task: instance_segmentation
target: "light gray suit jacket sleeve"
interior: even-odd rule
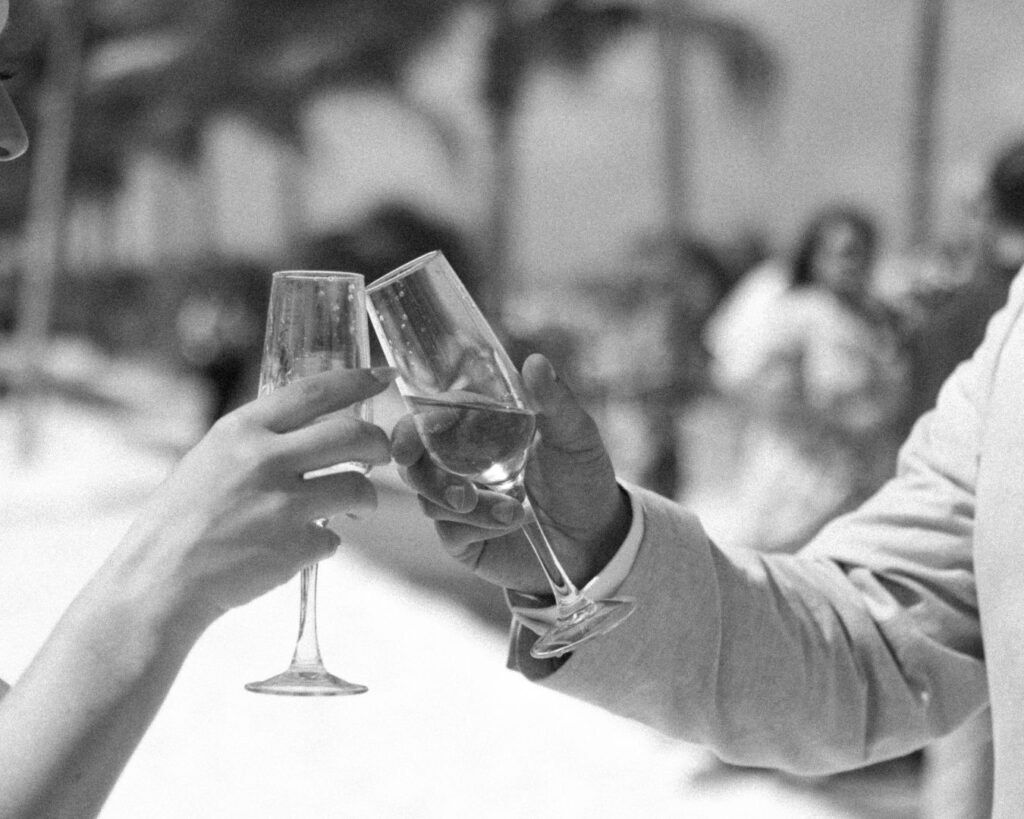
[[[620,593],[636,598],[639,610],[615,632],[581,647],[563,664],[532,661],[527,652],[533,634],[514,626],[510,662],[531,679],[686,740],[703,743],[731,762],[826,773],[901,754],[949,731],[988,703],[972,558],[979,441],[995,362],[1024,301],[1020,278],[1006,308],[994,318],[979,351],[946,382],[935,410],[921,418],[902,450],[898,475],[857,511],[832,523],[798,555],[766,555],[712,544],[697,519],[674,504],[649,493],[642,494],[646,528],[636,562]]]

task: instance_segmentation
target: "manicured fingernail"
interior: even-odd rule
[[[491,511],[492,517],[500,523],[507,525],[511,524],[514,518],[516,510],[516,504],[511,501],[504,500],[498,502],[493,506]]]
[[[457,511],[463,509],[467,501],[467,493],[465,488],[457,485],[452,485],[445,489],[443,494],[446,501],[451,508]]]
[[[398,374],[397,369],[390,367],[376,367],[369,370],[370,374],[374,379],[383,384],[388,384],[395,380]]]

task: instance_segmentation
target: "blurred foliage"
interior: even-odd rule
[[[363,273],[368,283],[413,258],[434,250],[442,251],[471,293],[476,296],[479,290],[479,272],[470,252],[468,240],[456,225],[401,200],[389,200],[380,204],[350,226],[317,234],[308,239],[298,256],[301,266],[317,269],[350,270]]]
[[[526,73],[545,63],[576,73],[586,70],[605,47],[617,36],[644,23],[644,15],[639,9],[623,5],[595,8],[574,0],[559,0],[540,14],[529,16],[516,14],[512,4],[508,4],[499,15],[488,45],[487,62],[481,95],[490,111],[498,115],[507,114],[514,108],[523,89]]]
[[[721,60],[732,87],[744,101],[754,104],[765,103],[779,77],[778,60],[758,36],[742,23],[680,3],[666,8],[644,4],[619,3],[599,5],[583,0],[556,0],[537,15],[516,14],[514,4],[496,3],[502,10],[490,40],[483,92],[484,101],[493,111],[507,111],[515,106],[526,72],[545,63],[576,74],[588,70],[604,48],[630,31],[667,29],[677,38],[681,48],[708,45]]]
[[[174,365],[182,364],[183,360],[176,336],[175,318],[183,302],[192,295],[238,299],[255,315],[264,315],[269,291],[269,273],[242,260],[207,258],[180,265],[166,264],[158,273],[136,266],[114,266],[101,270],[64,275],[54,297],[52,328],[53,335],[82,337],[110,355],[152,357]],[[21,281],[18,277],[0,278],[0,335],[13,331]]]
[[[657,5],[620,2],[600,4],[584,0],[556,0],[535,11],[517,3],[495,3],[495,20],[486,52],[481,95],[491,120],[494,175],[487,241],[490,252],[488,263],[493,288],[485,308],[490,315],[499,313],[506,298],[506,282],[512,278],[512,208],[519,176],[513,131],[522,94],[533,71],[548,65],[574,75],[584,75],[606,48],[628,33],[642,31],[667,34],[673,48],[683,50],[706,47],[723,62],[730,89],[742,103],[761,109],[776,86],[780,75],[778,60],[759,36],[743,24],[685,2],[673,2]],[[662,168],[661,178],[666,190],[666,225],[686,222],[685,194],[679,181],[687,146],[677,143],[686,136],[678,113],[666,108],[660,147],[663,160],[674,164]],[[676,67],[665,62],[660,66],[662,86],[684,88],[688,80],[674,71]]]
[[[268,270],[242,259],[210,258],[162,267],[159,272],[135,266],[118,266],[88,273],[64,274],[55,292],[50,330],[53,338],[47,353],[36,360],[34,393],[109,408],[123,408],[123,402],[107,392],[103,383],[94,383],[89,369],[76,367],[74,351],[88,351],[91,362],[125,359],[148,361],[174,372],[187,373],[206,385],[210,396],[207,423],[256,395],[264,318],[271,284]],[[14,329],[21,279],[0,277],[0,337]],[[0,398],[13,387],[24,389],[12,346],[0,342]],[[200,327],[188,326],[198,308],[214,321],[202,321]],[[202,357],[195,356],[196,343],[207,346]]]
[[[481,72],[480,101],[492,121],[494,173],[486,244],[491,254],[473,264],[464,249],[453,262],[495,316],[500,312],[503,283],[509,279],[510,209],[518,176],[511,128],[521,94],[533,72],[544,66],[584,74],[606,46],[630,31],[671,29],[681,48],[707,45],[722,59],[739,99],[763,103],[778,76],[777,62],[756,35],[740,24],[682,2],[666,6],[562,0],[541,4],[488,0],[176,0],[72,0],[85,14],[85,64],[74,124],[69,173],[71,194],[113,195],[121,185],[131,155],[151,149],[186,164],[199,158],[204,131],[215,117],[232,114],[246,118],[258,129],[300,149],[303,145],[302,111],[314,96],[336,87],[377,87],[392,98],[404,99],[404,80],[415,59],[443,33],[455,12],[472,7],[489,12],[491,24]],[[347,236],[320,237],[321,254],[332,240],[335,252],[358,253],[359,269],[379,271],[439,245],[451,256],[454,247],[469,247],[445,227],[392,203],[373,214]],[[5,63],[18,66],[19,75],[9,86],[33,135],[41,85],[47,76],[48,35],[54,30],[53,7],[45,0],[16,2],[3,44]],[[25,217],[32,151],[27,161],[0,164],[0,232],[19,226]],[[443,135],[453,130],[420,106],[418,112]],[[487,289],[481,287],[483,270],[487,271]]]
[[[330,86],[355,84],[393,86],[405,64],[443,23],[451,1],[429,3],[400,0],[382,4],[369,0],[201,0],[180,3],[177,21],[160,35],[173,37],[177,48],[164,63],[133,71],[91,86],[88,97],[106,109],[104,120],[127,123],[141,141],[187,160],[194,158],[202,129],[213,115],[231,112],[249,117],[257,126],[283,140],[301,144],[300,112],[309,99]],[[152,31],[134,36],[152,39]],[[146,48],[145,38],[134,45]],[[123,49],[134,43],[122,40]]]
[[[444,29],[454,11],[470,6],[489,8],[496,14],[482,78],[481,99],[494,118],[510,117],[529,71],[544,63],[577,72],[586,70],[602,47],[627,30],[668,25],[683,38],[702,38],[716,45],[740,93],[753,100],[769,88],[776,72],[775,62],[757,38],[740,25],[715,16],[697,13],[683,3],[667,18],[658,9],[621,3],[599,6],[579,0],[558,0],[534,14],[504,0],[247,0],[90,0],[87,4],[87,69],[77,116],[71,174],[72,190],[109,193],[121,183],[127,155],[143,146],[187,162],[196,159],[203,130],[215,115],[240,114],[268,133],[301,147],[300,113],[310,98],[331,87],[363,85],[401,96],[403,74],[410,62]],[[15,2],[3,44],[4,63],[17,67],[18,77],[8,86],[33,134],[35,103],[46,67],[47,7],[45,0]],[[23,163],[0,168],[0,227],[19,221],[28,177]],[[451,125],[438,121],[432,124],[450,140]]]
[[[281,140],[301,147],[300,112],[312,97],[335,85],[383,86],[394,91],[403,68],[442,27],[459,0],[391,0],[385,5],[372,0],[93,0],[88,4],[86,69],[76,121],[71,177],[72,190],[111,194],[121,182],[128,157],[139,148],[151,148],[187,163],[196,160],[204,128],[219,114],[239,114]],[[33,134],[35,105],[46,69],[47,7],[43,0],[16,2],[4,41],[4,63],[17,66],[18,77],[8,86]],[[24,215],[28,177],[24,162],[0,166],[0,229],[17,224]]]

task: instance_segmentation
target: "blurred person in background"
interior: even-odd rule
[[[993,158],[985,186],[974,206],[977,218],[959,262],[962,271],[952,277],[958,286],[936,294],[920,294],[915,340],[915,408],[923,412],[933,407],[942,382],[981,343],[989,319],[1005,302],[1015,273],[1024,265],[1024,139],[1010,143]],[[992,813],[994,753],[989,712],[987,708],[957,732],[927,748],[924,783],[924,815],[930,819],[983,819]]]
[[[175,328],[180,351],[187,367],[199,376],[208,386],[210,393],[206,414],[208,427],[225,414],[238,406],[256,391],[263,333],[263,316],[269,296],[267,277],[247,264],[231,264],[214,269],[204,270],[202,275],[186,282],[187,290],[177,310]]]
[[[183,459],[150,499],[119,545],[71,603],[34,659],[12,687],[0,681],[0,816],[10,819],[45,817],[95,817],[157,711],[190,650],[209,625],[227,610],[244,604],[290,579],[302,568],[331,555],[340,543],[336,533],[312,521],[340,514],[364,515],[376,506],[375,487],[360,473],[342,473],[304,480],[303,474],[341,461],[389,462],[389,444],[384,431],[338,411],[381,392],[391,381],[391,371],[346,370],[328,373],[291,384],[224,417]],[[14,159],[28,148],[24,127],[5,90],[0,85],[0,159]],[[0,31],[7,24],[8,0],[0,0]]]
[[[664,496],[677,499],[687,490],[686,423],[697,402],[708,393],[707,354],[702,338],[703,326],[736,278],[723,249],[695,236],[670,236],[645,240],[633,249],[628,261],[618,262],[612,268],[618,275],[610,275],[585,289],[579,286],[572,292],[576,305],[570,342],[535,337],[516,341],[513,360],[519,366],[530,352],[541,352],[564,373],[570,375],[581,399],[598,422],[622,476]],[[564,303],[552,298],[552,309],[564,313]],[[553,314],[549,321],[552,326],[562,317]]]
[[[211,395],[207,412],[207,428],[221,417],[234,405],[241,390],[253,349],[259,335],[240,301],[220,294],[190,294],[184,300],[176,317],[175,325],[182,353],[189,366],[197,372],[210,387]]]
[[[914,366],[913,418],[932,407],[943,382],[958,364],[968,358],[981,341],[989,318],[1005,303],[1012,280],[1024,261],[1024,139],[1009,144],[992,159],[983,188],[968,205],[967,224],[959,247],[953,248],[941,265],[949,270],[943,278],[952,283],[946,286],[925,285],[912,292],[897,307],[907,315],[913,340]]]
[[[301,265],[317,269],[350,270],[366,271],[367,283],[396,268],[410,259],[442,247],[446,256],[460,273],[460,278],[474,297],[480,301],[483,284],[467,240],[458,227],[446,219],[419,206],[396,199],[387,199],[376,205],[352,225],[341,231],[324,232],[309,239],[300,255]]]
[[[893,471],[908,402],[909,362],[895,314],[874,297],[872,288],[878,241],[874,220],[860,209],[836,205],[819,212],[806,227],[791,262],[769,261],[751,271],[710,320],[706,335],[713,381],[722,397],[739,408],[741,428],[735,496],[729,504],[729,543],[767,551],[795,551],[837,514],[852,509],[872,494]]]
[[[680,499],[686,490],[686,442],[680,425],[696,401],[706,394],[709,388],[708,353],[703,337],[707,323],[733,283],[733,278],[726,264],[713,247],[697,239],[682,239],[674,243],[670,276],[653,299],[663,320],[659,324],[660,343],[645,352],[652,360],[662,362],[662,377],[646,391],[638,395],[645,417],[644,437],[648,438],[650,454],[639,476],[640,484],[669,498]]]

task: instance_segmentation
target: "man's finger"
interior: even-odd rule
[[[404,481],[416,492],[433,502],[446,507],[455,512],[464,513],[471,511],[477,504],[478,492],[471,482],[448,473],[435,466],[428,456],[424,456],[414,464],[401,470]]]
[[[307,424],[324,414],[338,410],[382,392],[396,376],[392,368],[337,369],[299,379],[247,404],[235,412],[273,432],[286,432]]]
[[[391,453],[394,460],[400,467],[408,467],[420,460],[425,454],[425,448],[419,435],[412,414],[401,417],[395,424],[392,431]]]
[[[538,425],[545,447],[575,451],[601,445],[599,435],[593,421],[564,382],[558,378],[551,363],[543,355],[533,354],[526,359],[522,370],[524,382],[537,405],[538,413]]]
[[[435,529],[445,551],[456,560],[467,565],[472,569],[480,562],[487,540],[493,533],[482,531],[478,528],[450,521],[437,521],[435,525]]]
[[[391,450],[392,458],[399,467],[402,478],[417,493],[456,512],[467,512],[473,509],[477,500],[477,491],[471,482],[448,473],[435,465],[426,450],[420,438],[411,414],[399,419],[393,428]]]
[[[510,531],[522,525],[525,513],[521,504],[510,498],[499,493],[482,492],[475,507],[468,512],[462,513],[455,512],[445,505],[437,504],[421,495],[417,497],[422,510],[427,517],[436,521],[451,521],[490,531],[488,536],[493,536],[495,531]]]

